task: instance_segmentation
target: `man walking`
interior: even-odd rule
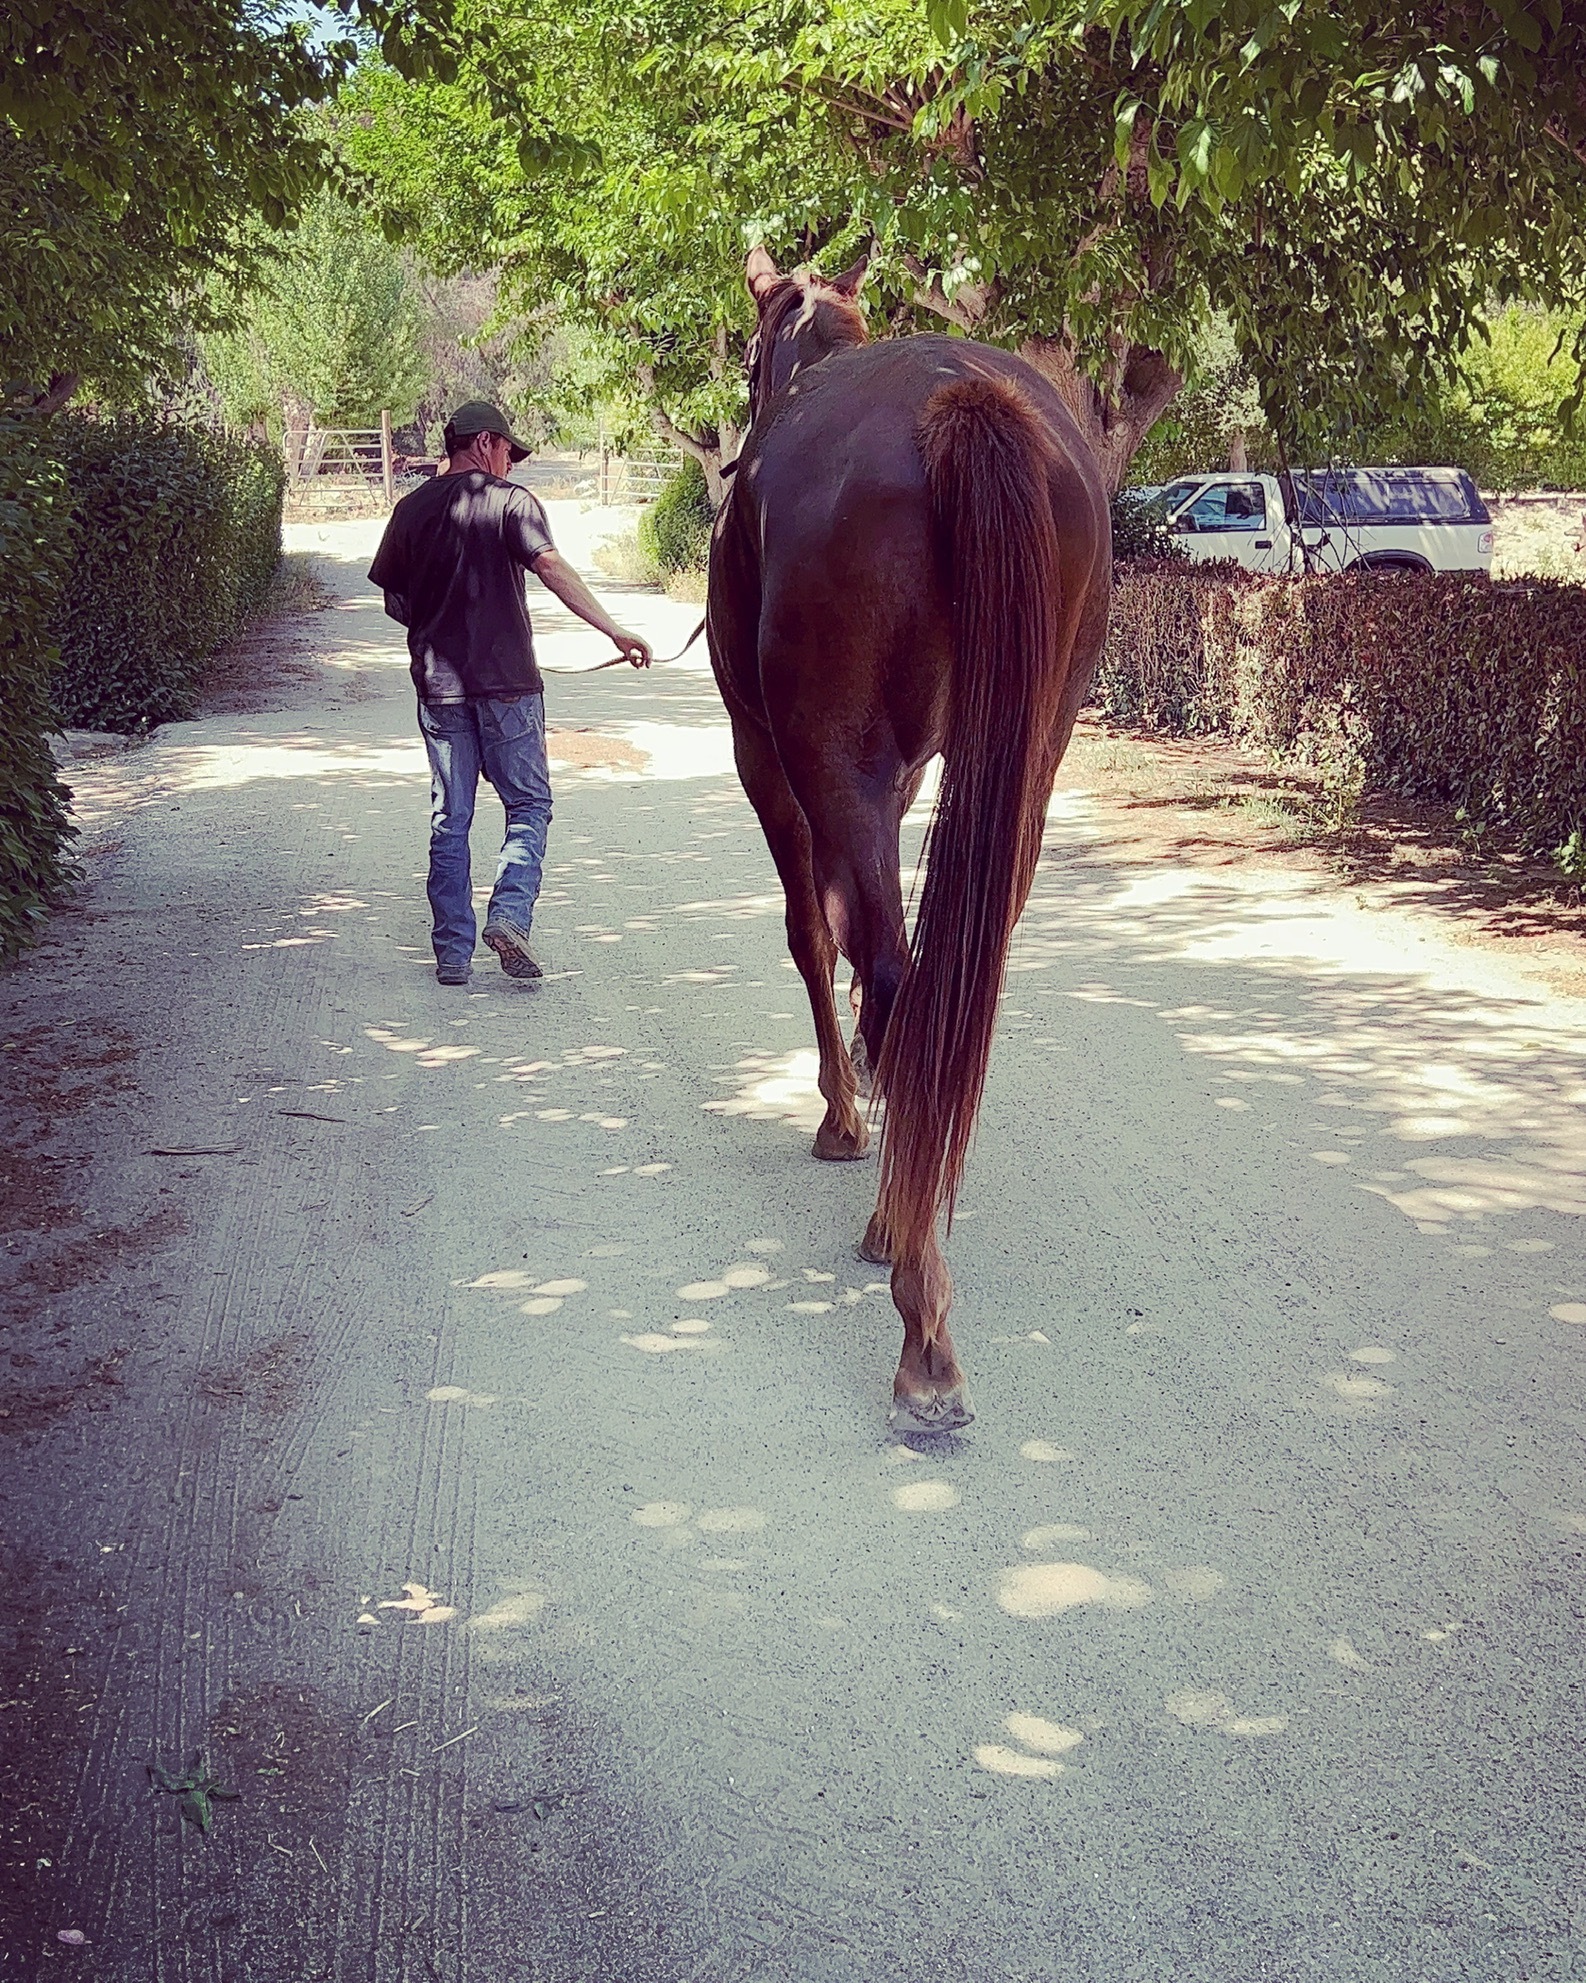
[[[469,981],[476,934],[471,882],[469,834],[481,770],[503,802],[508,826],[482,935],[510,977],[535,980],[543,974],[528,945],[552,810],[545,737],[543,683],[536,664],[523,578],[529,569],[575,614],[610,637],[635,668],[651,665],[650,645],[617,624],[554,546],[543,507],[528,489],[505,479],[510,465],[528,455],[502,411],[482,401],[458,408],[445,430],[446,469],[396,505],[368,575],[384,591],[387,614],[406,626],[421,727],[432,771],[432,819],[428,888],[438,980],[456,986]]]

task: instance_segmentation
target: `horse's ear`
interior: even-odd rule
[[[857,260],[846,270],[832,280],[825,286],[850,299],[856,296],[866,278],[871,251],[868,246]]]
[[[762,304],[782,278],[772,258],[762,246],[755,246],[747,256],[745,272],[747,287],[757,305]]]

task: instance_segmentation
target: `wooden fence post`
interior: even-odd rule
[[[389,409],[382,409],[380,419],[381,458],[384,499],[389,508],[395,501],[392,427]]]

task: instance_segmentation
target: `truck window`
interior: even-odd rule
[[[1304,522],[1338,522],[1348,525],[1488,522],[1490,517],[1470,478],[1461,470],[1437,468],[1386,468],[1313,471],[1305,478],[1298,493]]]
[[[1196,488],[1200,486],[1199,481],[1180,480],[1159,491],[1156,499],[1165,514],[1171,516],[1177,508],[1189,498]]]
[[[1190,507],[1179,520],[1179,528],[1201,533],[1254,532],[1267,529],[1265,494],[1259,482],[1222,484],[1207,489]]]

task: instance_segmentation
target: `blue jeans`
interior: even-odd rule
[[[419,719],[432,771],[432,817],[428,887],[435,955],[439,964],[469,964],[475,948],[476,925],[472,896],[469,836],[481,770],[505,807],[507,829],[486,917],[486,928],[502,921],[528,933],[540,887],[552,804],[546,749],[543,694],[513,699],[419,705]]]

